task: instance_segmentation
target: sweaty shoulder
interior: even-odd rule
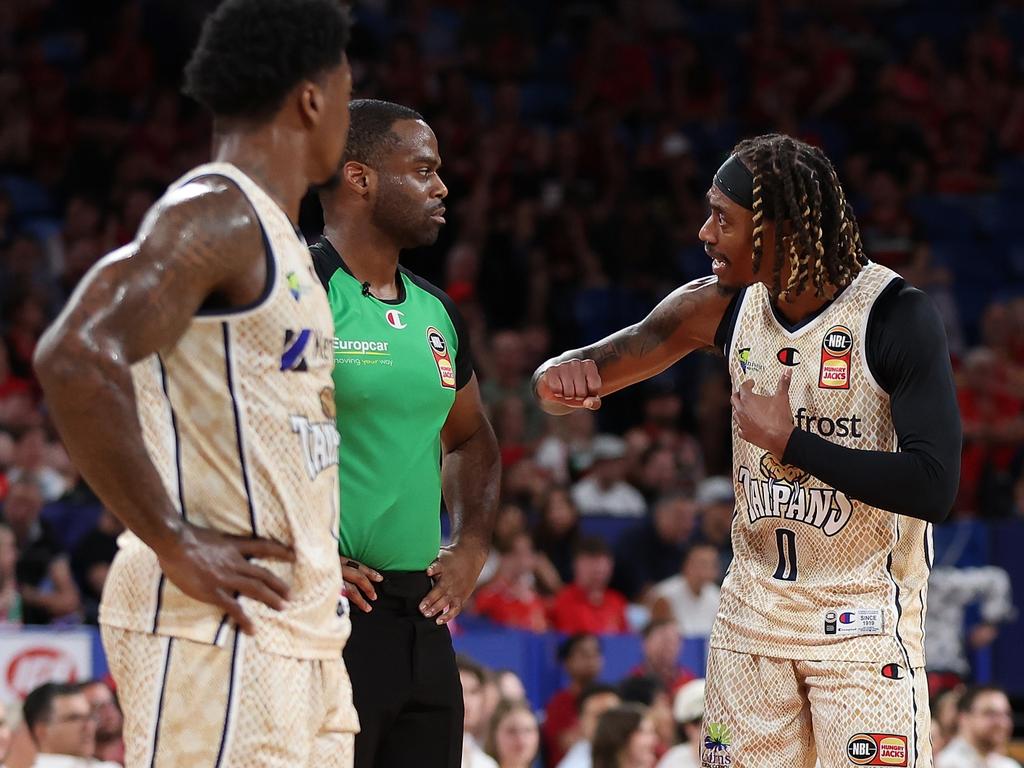
[[[207,255],[212,248],[225,260],[237,265],[244,258],[252,260],[262,243],[261,228],[254,209],[239,187],[226,178],[214,176],[200,177],[166,193],[151,210],[140,228],[138,239],[140,249],[152,246],[168,248],[173,252],[194,251]]]
[[[159,268],[175,267],[188,270],[198,290],[203,291],[202,311],[225,311],[249,308],[260,302],[271,284],[272,272],[269,253],[258,217],[250,202],[238,186],[222,176],[200,177],[166,193],[151,210],[141,226],[137,239],[138,250],[143,262],[151,262]]]
[[[926,370],[931,359],[948,362],[947,340],[942,320],[932,300],[922,291],[909,285],[901,278],[892,281],[877,298],[870,312],[867,327],[866,357],[870,371],[884,391],[892,393],[905,377],[913,372]]]

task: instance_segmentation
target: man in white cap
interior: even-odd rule
[[[704,679],[696,679],[683,686],[676,694],[673,706],[673,717],[676,723],[680,742],[665,753],[656,768],[701,768],[699,752],[701,733],[701,724],[704,713],[704,703],[705,683]]]

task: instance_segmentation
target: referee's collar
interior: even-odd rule
[[[357,279],[339,252],[327,237],[326,234],[322,234],[314,247],[320,247],[334,264],[355,280]],[[366,295],[383,304],[396,305],[404,303],[407,297],[405,282],[402,277],[400,268],[396,270],[395,279],[398,292],[397,298],[392,300],[381,299],[371,294]]]

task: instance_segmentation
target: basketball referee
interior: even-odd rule
[[[398,264],[401,250],[434,243],[444,220],[446,188],[438,174],[440,159],[435,134],[414,110],[384,101],[359,100],[351,102],[351,125],[338,185],[320,191],[326,232],[311,249],[316,270],[328,293],[336,327],[334,373],[337,423],[341,436],[340,475],[342,515],[340,550],[347,593],[353,605],[353,631],[345,652],[362,729],[356,740],[355,768],[457,768],[461,760],[463,707],[461,687],[447,622],[456,616],[471,593],[487,555],[499,492],[500,464],[496,439],[483,411],[464,323],[448,295]],[[440,548],[440,504],[442,490],[452,521],[452,545]]]

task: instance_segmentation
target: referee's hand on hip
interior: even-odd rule
[[[342,572],[345,589],[345,594],[351,604],[355,605],[364,612],[372,612],[372,607],[368,601],[373,601],[377,599],[377,595],[373,586],[373,582],[381,582],[383,578],[381,574],[369,567],[354,560],[341,557]]]

